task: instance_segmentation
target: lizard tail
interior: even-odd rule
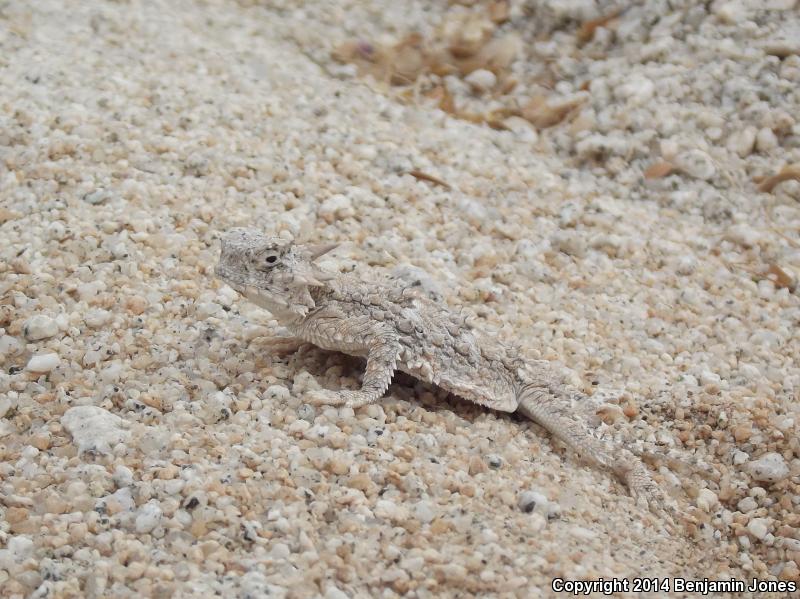
[[[641,461],[627,449],[603,440],[594,435],[587,422],[575,417],[572,405],[572,398],[566,393],[555,391],[546,386],[528,385],[519,392],[518,411],[539,424],[587,460],[594,465],[611,471],[625,483],[636,500],[647,505],[662,504],[663,500],[660,490]]]

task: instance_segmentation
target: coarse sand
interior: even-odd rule
[[[675,589],[675,578],[800,582],[800,305],[796,287],[800,266],[800,147],[800,18],[795,0],[651,1],[616,5],[588,0],[298,2],[37,0],[0,5],[0,597],[552,597],[554,580],[629,580],[624,597],[698,596]],[[549,359],[592,398],[587,410],[599,431],[649,453],[653,475],[686,516],[674,529],[636,504],[618,480],[579,461],[537,426],[515,416],[490,412],[399,375],[382,402],[357,411],[306,404],[307,389],[357,387],[363,366],[358,360],[307,345],[291,355],[270,350],[277,323],[212,276],[222,231],[244,225],[299,239],[343,243],[324,263],[332,270],[391,273],[472,314],[476,324],[518,337],[533,358]],[[470,56],[469,40],[502,39],[509,63],[440,73],[419,48],[469,30],[453,53]],[[659,578],[658,593],[634,593],[636,577]],[[743,593],[732,596],[785,597],[786,593]]]

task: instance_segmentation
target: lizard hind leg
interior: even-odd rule
[[[628,450],[596,437],[591,430],[588,423],[576,417],[572,408],[572,400],[568,394],[550,389],[548,386],[526,385],[519,393],[518,411],[542,426],[594,465],[610,470],[626,484],[637,503],[661,513],[667,512],[664,497],[658,486],[652,479],[645,465]]]

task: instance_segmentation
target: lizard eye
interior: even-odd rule
[[[254,265],[258,270],[266,271],[271,269],[278,264],[281,255],[280,252],[273,250],[265,250],[257,259]]]

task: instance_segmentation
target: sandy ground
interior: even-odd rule
[[[457,76],[421,75],[414,86],[394,87],[330,60],[330,50],[352,39],[392,44],[412,30],[434,39],[439,23],[475,8],[425,2],[328,3],[140,2],[0,3],[0,597],[375,597],[554,596],[552,580],[659,577],[671,590],[618,596],[691,596],[675,590],[674,578],[800,581],[799,304],[795,285],[800,268],[800,181],[784,181],[765,193],[758,182],[800,160],[800,18],[794,2],[659,2],[630,6],[581,45],[575,40],[581,24],[616,11],[592,2],[512,2],[508,21],[500,26],[522,42],[510,70],[518,85],[502,99]],[[241,224],[305,239],[342,241],[327,266],[347,271],[373,268],[415,280],[450,304],[470,306],[479,326],[502,328],[523,340],[532,356],[553,360],[599,405],[598,431],[675,460],[653,462],[654,476],[688,516],[671,534],[659,518],[637,507],[619,482],[580,463],[536,426],[514,416],[491,413],[400,376],[383,402],[358,411],[309,406],[303,398],[314,381],[331,389],[358,385],[359,361],[306,346],[288,357],[267,350],[276,323],[212,277],[221,231]],[[546,92],[577,107],[549,128],[514,115],[494,128],[439,109],[424,90],[444,83],[464,110],[488,110]],[[408,174],[412,169],[447,183],[450,188]],[[532,496],[539,499],[531,512],[519,506]]]

